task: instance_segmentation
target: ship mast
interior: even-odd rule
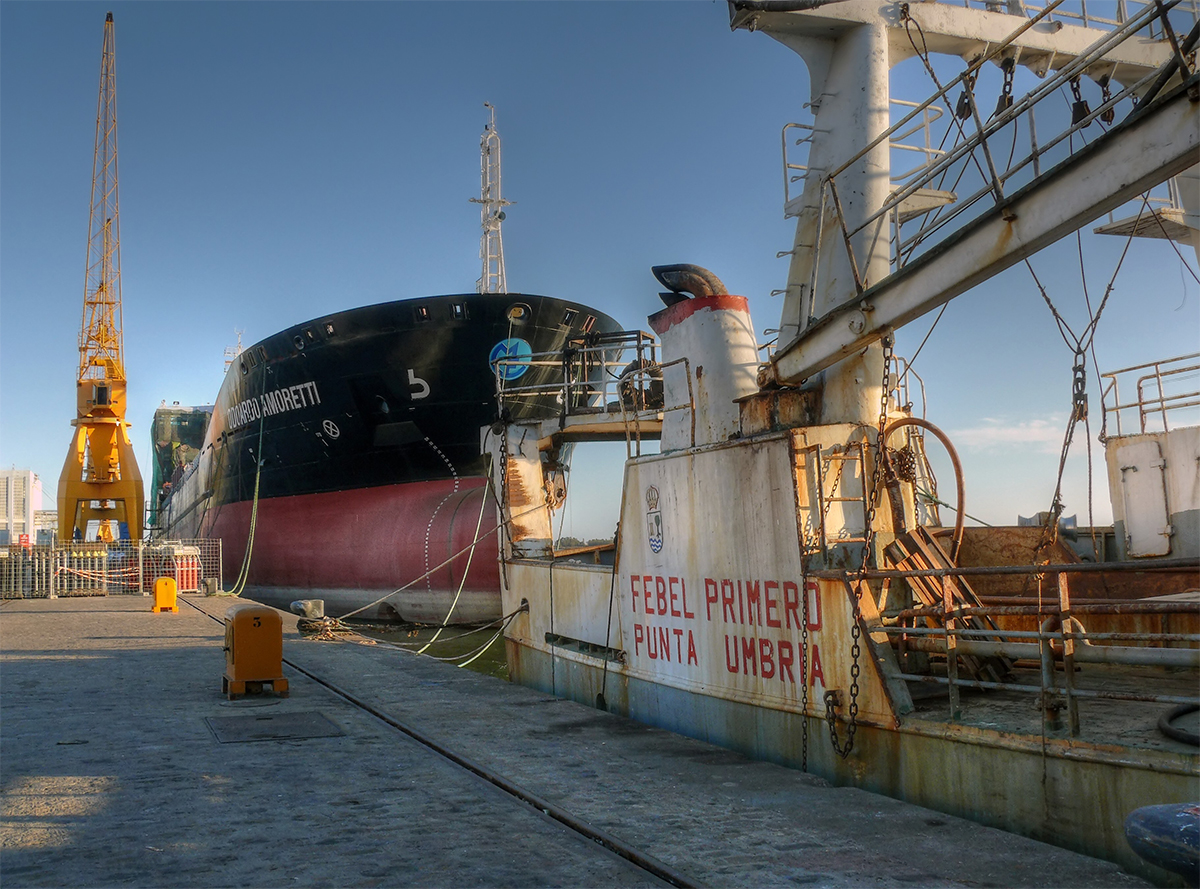
[[[490,119],[481,137],[481,197],[469,200],[481,205],[481,228],[480,257],[482,261],[482,273],[477,283],[477,293],[506,293],[507,289],[504,264],[501,225],[506,216],[503,208],[514,203],[501,198],[501,162],[500,139],[495,127],[495,108],[485,101],[484,106],[490,109]]]

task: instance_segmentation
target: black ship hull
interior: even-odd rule
[[[570,343],[620,330],[615,320],[577,303],[554,298],[513,294],[468,294],[404,300],[345,311],[288,328],[248,348],[234,360],[222,385],[199,456],[164,494],[159,511],[159,533],[175,538],[221,537],[227,576],[245,563],[245,595],[283,608],[295,598],[324,597],[331,615],[368,606],[361,616],[441,622],[453,604],[452,622],[472,622],[499,617],[495,498],[486,488],[479,430],[496,419],[496,358],[509,358],[499,373],[519,383],[545,385],[547,394],[505,404],[514,418],[555,417],[561,410],[562,367],[527,360],[528,355],[560,351]]]

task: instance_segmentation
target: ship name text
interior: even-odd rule
[[[258,396],[253,396],[234,405],[227,414],[227,427],[233,430],[259,419],[270,416],[315,405],[320,405],[321,401],[316,383],[313,380],[288,387],[282,387]]]

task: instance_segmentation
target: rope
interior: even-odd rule
[[[260,424],[257,447],[255,452],[256,468],[254,490],[246,550],[238,577],[232,590],[219,592],[216,596],[238,597],[244,591],[252,556],[256,531],[257,516],[260,492],[261,470],[265,461],[262,446],[264,438],[266,413],[261,410],[261,400],[266,388],[267,377],[271,369],[264,367],[260,397]]]
[[[475,537],[470,549],[460,584],[446,616],[434,636],[418,653],[423,653],[428,647],[436,642],[441,633],[447,626],[454,612],[466,583],[475,550],[475,542],[480,539],[479,532],[486,509],[488,501],[486,488],[490,485],[490,475],[481,496],[481,507],[475,531]],[[426,564],[428,567],[428,535],[427,531],[426,556]],[[429,582],[427,573],[427,585]],[[455,485],[458,481],[456,476]]]
[[[518,519],[544,508],[544,504],[533,507],[502,522],[482,535],[478,535],[472,542],[449,557],[438,565],[404,585],[357,609],[342,615],[342,619],[351,617],[378,605],[382,603],[392,596],[405,591],[431,574],[450,564],[461,555],[474,547],[483,538],[498,531]]]

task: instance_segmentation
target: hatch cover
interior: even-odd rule
[[[340,736],[344,734],[342,729],[322,714],[317,712],[294,712],[265,715],[253,714],[225,717],[206,717],[206,722],[220,743],[236,743],[260,741],[285,740]]]

